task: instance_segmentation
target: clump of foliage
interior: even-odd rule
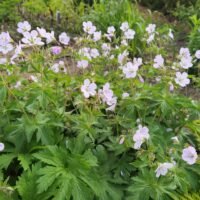
[[[199,181],[199,161],[197,153],[200,142],[200,102],[180,94],[182,89],[189,85],[194,76],[187,74],[187,69],[191,68],[200,58],[198,52],[194,55],[190,53],[189,48],[181,48],[179,54],[164,44],[173,43],[173,31],[155,27],[154,23],[143,28],[144,34],[126,21],[119,22],[103,30],[95,26],[90,20],[83,23],[84,34],[80,37],[71,38],[64,32],[57,37],[53,31],[49,32],[43,28],[31,29],[31,25],[27,21],[18,23],[18,32],[21,37],[20,41],[14,41],[7,32],[1,32],[0,37],[0,63],[1,68],[0,75],[0,177],[1,183],[0,190],[6,198],[17,200],[51,200],[108,200],[112,199],[119,200],[124,199],[145,200],[178,200],[180,196],[196,196],[200,188]],[[139,58],[137,48],[133,48],[132,44],[133,40],[141,40],[145,44],[142,53]]]
[[[193,5],[195,5],[195,3],[199,0],[176,0],[170,1],[172,0],[167,1],[163,0],[138,0],[140,1],[136,1],[138,2],[145,6],[146,6],[151,9],[154,10],[158,10],[163,12],[167,14],[168,14],[174,10],[181,5],[181,6],[186,7]]]

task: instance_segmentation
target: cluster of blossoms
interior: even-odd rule
[[[113,92],[110,88],[110,84],[108,83],[106,83],[103,87],[103,89],[100,89],[98,92],[99,95],[103,103],[105,103],[109,106],[106,110],[114,111],[117,103],[117,97],[113,95],[115,94]]]
[[[56,41],[54,33],[54,31],[48,32],[43,28],[41,28],[37,27],[37,30],[31,30],[31,25],[26,21],[22,22],[19,22],[18,25],[17,31],[23,35],[22,42],[27,46],[40,46],[44,45],[43,39],[45,39],[46,44],[49,44],[55,41]],[[59,35],[59,42],[64,45],[68,45],[70,40],[70,37],[64,32]]]
[[[85,47],[79,50],[79,55],[85,57],[90,60],[93,58],[97,58],[100,54],[98,50],[99,49],[93,48]]]
[[[126,79],[127,78],[132,78],[136,77],[137,73],[137,72],[139,68],[142,64],[142,59],[140,58],[135,58],[134,57],[133,62],[129,62],[125,64],[122,68],[123,73]]]
[[[154,24],[149,24],[146,28],[146,32],[148,33],[147,44],[149,44],[154,40],[156,32],[156,25]]]
[[[188,48],[181,48],[179,54],[180,61],[179,63],[181,67],[181,68],[186,69],[187,69],[193,66],[192,61],[192,55],[191,57],[190,52]]]
[[[191,165],[195,164],[198,157],[197,153],[194,147],[190,146],[188,147],[184,149],[183,149],[182,154],[182,158],[186,163],[187,161],[187,164]],[[158,168],[155,170],[156,174],[156,177],[158,177],[162,175],[163,176],[165,176],[167,174],[168,170],[174,167],[175,167],[176,163],[174,161],[171,163],[167,162],[159,164]]]
[[[113,92],[110,88],[110,84],[108,83],[106,83],[103,87],[103,89],[99,89],[98,91],[98,95],[103,103],[105,103],[109,106],[106,110],[114,111],[117,103],[117,97],[113,95],[115,94]],[[81,90],[85,98],[87,98],[95,96],[97,92],[96,93],[97,86],[94,82],[90,82],[89,78],[88,80],[87,78],[85,81],[84,79],[84,84],[81,86]]]
[[[122,29],[123,34],[121,43],[124,45],[127,45],[127,40],[131,40],[134,39],[135,33],[135,31],[134,30],[129,28],[129,26],[128,22],[123,22],[120,27],[121,31]]]

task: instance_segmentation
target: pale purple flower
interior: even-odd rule
[[[92,58],[96,58],[100,55],[98,50],[95,48],[94,48],[90,50],[90,55]]]
[[[145,140],[148,140],[150,136],[149,134],[149,130],[145,125],[144,127],[140,125],[139,126],[139,127],[137,131],[136,132],[133,137],[133,141],[135,142],[134,147],[134,149],[140,149],[141,145],[143,144]]]
[[[96,94],[97,85],[95,83],[91,83],[89,79],[85,79],[87,80],[84,80],[84,84],[81,86],[81,90],[85,98],[89,98],[91,96],[95,96]]]
[[[77,67],[83,69],[87,68],[89,64],[87,60],[81,60],[77,62]]]
[[[156,174],[156,176],[157,178],[161,176],[161,175],[164,176],[166,175],[169,169],[173,168],[175,164],[174,163],[170,163],[167,162],[159,164],[158,168],[155,170]]]
[[[179,55],[182,60],[182,58],[186,58],[186,59],[190,57],[190,55],[191,57],[190,52],[188,48],[184,48],[182,47],[179,52]]]
[[[183,69],[187,69],[193,66],[192,61],[192,57],[191,56],[187,58],[183,57],[179,63],[180,65]]]
[[[1,45],[3,46],[0,45],[0,52],[1,52],[5,55],[9,52],[13,50],[14,48],[12,44],[8,43],[8,44],[3,45],[5,46]]]
[[[108,26],[107,32],[110,37],[113,37],[115,34],[115,30],[114,26],[110,26],[109,28]]]
[[[0,152],[4,150],[5,146],[4,143],[0,143]]]
[[[61,53],[62,51],[62,47],[58,46],[54,46],[52,47],[51,48],[51,53],[55,55],[57,55]]]
[[[18,26],[17,31],[22,34],[26,33],[24,32],[29,32],[31,30],[31,26],[28,21],[23,21],[25,22],[20,22],[16,25]]]
[[[11,45],[12,40],[8,32],[2,32],[0,35],[0,53],[2,52],[4,55],[13,50],[14,48],[12,44]]]
[[[2,32],[0,35],[0,46],[3,46],[7,44],[12,42],[12,40],[9,33],[7,32]]]
[[[124,32],[125,39],[129,39],[130,40],[134,39],[135,33],[135,31],[131,29],[128,29],[128,30]]]
[[[123,74],[124,74],[126,78],[132,78],[136,77],[138,69],[139,68],[132,63],[133,62],[129,62],[121,69],[123,70]]]
[[[155,68],[159,68],[163,66],[164,64],[164,57],[163,59],[162,55],[156,55],[155,59],[154,57],[154,62],[153,67]]]
[[[95,42],[100,40],[101,38],[101,31],[97,32],[94,32],[93,35],[93,41],[95,41]]]
[[[110,84],[108,83],[106,83],[103,87],[103,89],[100,89],[98,92],[98,93],[100,97],[103,102],[104,103],[105,103],[109,106],[106,110],[114,111],[115,108],[117,103],[117,97],[115,97],[113,92],[110,88]]]
[[[146,28],[146,30],[150,36],[152,34],[155,32],[156,26],[155,24],[149,24]]]
[[[70,37],[67,35],[68,34],[64,32],[60,34],[59,37],[59,41],[61,44],[68,45],[70,41]]]
[[[22,38],[22,42],[27,45],[29,46],[40,45],[38,46],[44,45],[44,44],[41,39],[38,35],[38,32],[35,30],[30,31],[32,32],[26,32],[23,34],[24,38]]]
[[[123,22],[120,27],[120,29],[124,32],[128,30],[129,29],[129,25],[128,22]]]
[[[175,82],[182,87],[184,87],[190,83],[190,78],[189,80],[188,75],[186,72],[180,73],[182,72],[176,72],[176,75]]]
[[[182,159],[188,163],[190,165],[196,164],[195,163],[198,157],[197,153],[195,148],[191,146],[190,146],[188,147],[184,149],[183,148],[182,155]]]
[[[91,21],[86,21],[88,22],[83,22],[83,28],[84,32],[85,32],[91,35],[92,34],[94,34],[96,30],[96,28],[92,23]]]
[[[200,50],[197,50],[195,53],[195,57],[198,59],[200,59]]]

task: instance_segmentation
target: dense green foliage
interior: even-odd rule
[[[32,21],[31,27],[28,22],[18,23],[18,30],[11,34],[4,32],[0,33],[0,200],[199,200],[200,182],[200,161],[198,157],[200,146],[200,100],[186,94],[190,88],[199,90],[200,86],[199,70],[200,54],[195,54],[200,48],[200,21],[197,15],[190,18],[193,24],[192,32],[188,35],[190,52],[188,48],[178,48],[175,44],[173,32],[168,25],[157,26],[150,21],[143,18],[136,5],[127,0],[68,1],[56,0],[5,0],[0,3],[0,20],[8,24],[21,18]],[[163,1],[144,1],[157,9],[163,9]],[[183,1],[167,1],[164,7],[169,9]],[[188,70],[198,69],[195,75],[187,75]],[[59,34],[62,30],[71,31],[69,35],[65,33]],[[76,37],[71,37],[76,32],[81,33]],[[97,32],[102,36],[95,40]],[[178,73],[182,73],[186,77],[178,77]],[[185,5],[189,5],[191,1],[184,1]],[[188,152],[184,156],[184,151],[193,148]],[[47,31],[37,27],[46,27]],[[54,32],[49,32],[54,27]]]

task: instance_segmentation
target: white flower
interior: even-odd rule
[[[26,33],[24,32],[29,32],[31,30],[31,26],[28,21],[23,21],[25,22],[20,22],[16,25],[18,26],[17,31],[22,34]]]
[[[131,39],[129,40],[134,39],[135,33],[135,31],[131,29],[128,29],[128,30],[124,32],[124,35],[126,39]]]
[[[3,143],[0,143],[0,152],[4,150],[5,146]]]
[[[183,57],[180,62],[180,64],[179,62],[180,66],[184,69],[187,69],[193,66],[192,61],[192,57],[191,56],[187,58]]]
[[[95,42],[100,40],[101,38],[101,31],[97,32],[94,32],[93,35],[93,41],[95,41]]]
[[[85,98],[89,98],[91,96],[95,96],[96,95],[96,91],[97,85],[95,83],[91,83],[89,79],[85,79],[87,80],[84,80],[84,85],[81,86],[81,90],[83,93],[85,97]]]
[[[44,45],[44,44],[41,39],[38,35],[38,32],[34,30],[30,31],[32,32],[25,32],[24,34],[24,38],[22,38],[22,41],[25,45],[26,44],[30,46],[37,45]]]
[[[129,93],[125,92],[122,94],[122,99],[124,99],[130,96]]]
[[[164,64],[164,60],[162,56],[161,55],[157,55],[154,59],[154,62],[153,67],[155,68],[159,68],[163,66]]]
[[[115,97],[113,92],[110,88],[110,84],[108,83],[106,83],[103,87],[103,89],[99,90],[98,93],[103,102],[107,104],[109,106],[111,106],[105,110],[108,110],[113,111],[115,109],[117,102],[117,97]]]
[[[54,41],[55,41],[54,31],[50,31],[52,32],[47,32],[46,35],[45,39],[46,37],[46,43],[48,44]]]
[[[4,46],[0,46],[0,53],[1,51],[4,55],[13,50],[14,48],[12,44],[8,43],[8,44]]]
[[[169,31],[168,36],[172,39],[174,39],[174,36],[172,32],[172,29],[169,29]]]
[[[123,22],[120,27],[120,29],[124,32],[128,30],[129,29],[129,25],[128,22]]]
[[[40,36],[44,38],[45,38],[47,33],[45,29],[43,28],[41,28],[37,27],[37,30]]]
[[[59,42],[65,45],[68,45],[70,40],[70,37],[64,32],[60,34],[59,37]]]
[[[87,21],[89,22],[83,22],[83,28],[84,32],[85,32],[91,35],[92,33],[93,35],[96,30],[96,27],[93,25],[91,21]]]
[[[198,59],[200,59],[200,50],[197,50],[195,53],[195,57]]]
[[[146,31],[149,33],[147,34],[153,34],[155,32],[156,26],[155,24],[150,24],[146,27]]]
[[[190,57],[190,52],[188,48],[184,48],[182,47],[179,52],[179,55],[181,59],[184,58],[186,59]]]
[[[4,55],[6,54],[14,49],[13,45],[11,43],[12,40],[8,32],[2,32],[0,35],[0,53],[1,51]]]
[[[139,127],[137,131],[136,132],[133,137],[133,141],[135,142],[134,147],[134,149],[140,149],[140,148],[144,141],[149,139],[150,135],[149,134],[149,129],[146,127],[144,126],[143,128],[140,124]]]
[[[95,48],[94,48],[90,50],[90,56],[93,58],[95,58],[99,56],[100,55],[98,50]]]
[[[190,146],[188,147],[184,149],[183,148],[182,155],[182,159],[188,163],[190,165],[194,164],[196,161],[198,157],[197,153],[194,147]]]
[[[184,87],[190,83],[190,79],[188,79],[188,74],[186,72],[180,73],[182,72],[176,72],[176,75],[175,82],[182,87]]]
[[[142,58],[134,58],[133,60],[133,64],[139,67],[140,66],[142,65]]]
[[[7,32],[2,32],[0,35],[0,46],[3,46],[11,42],[12,42],[12,40],[9,33]]]
[[[159,164],[158,168],[155,170],[156,174],[156,176],[157,178],[161,176],[161,175],[164,176],[167,174],[168,170],[172,168],[172,166],[173,168],[175,164],[166,162],[165,163]]]
[[[87,60],[82,60],[77,62],[77,67],[80,68],[84,69],[88,67],[88,63],[89,64]]]
[[[113,37],[115,34],[115,30],[114,26],[110,26],[109,28],[108,26],[107,32],[110,37]]]
[[[134,65],[132,62],[128,62],[122,69],[123,70],[123,74],[124,74],[126,78],[132,78],[136,77],[138,69],[138,66]]]

